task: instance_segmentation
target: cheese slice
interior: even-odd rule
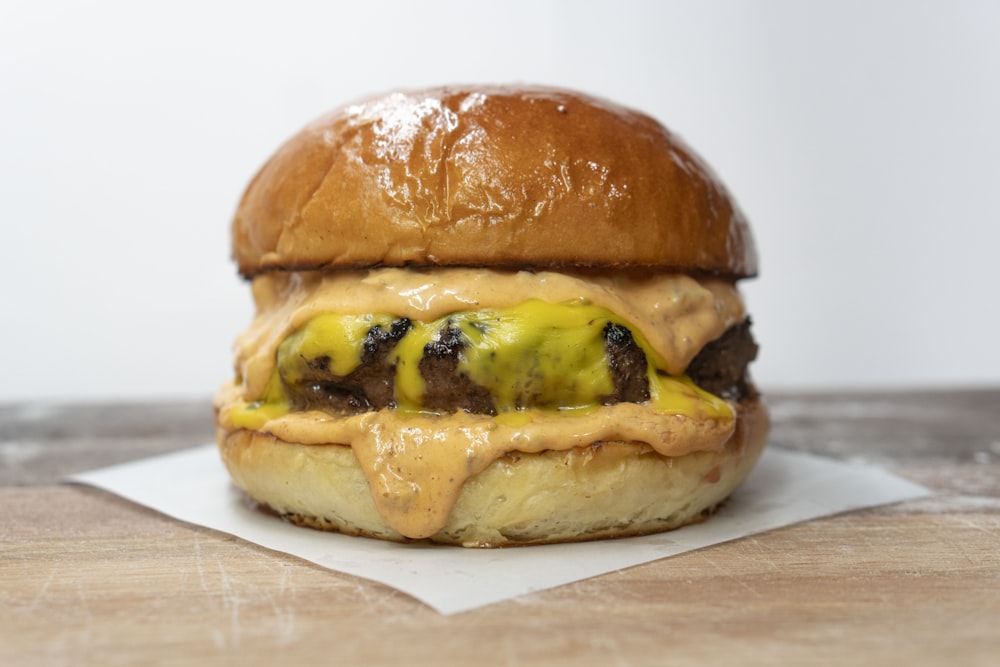
[[[496,412],[505,413],[532,407],[564,412],[595,408],[614,392],[615,386],[605,348],[605,329],[610,326],[630,327],[612,312],[582,301],[558,304],[532,299],[512,307],[474,310],[450,314],[431,322],[412,322],[384,314],[347,315],[324,312],[287,337],[277,348],[277,366],[261,399],[247,402],[245,409],[234,414],[235,425],[258,430],[265,421],[293,408],[284,389],[308,386],[317,381],[316,367],[324,369],[322,377],[346,377],[362,364],[369,331],[387,331],[397,322],[401,333],[386,361],[393,370],[394,408],[406,412],[433,411],[425,400],[425,384],[420,365],[428,345],[433,345],[446,331],[457,332],[462,344],[456,371],[490,394]],[[671,377],[662,370],[664,362],[641,336],[633,337],[646,357],[645,377],[654,409],[662,413],[728,418],[730,409],[722,400],[698,388],[686,378]]]
[[[317,316],[326,313],[357,315],[384,313],[426,323],[452,313],[494,308],[509,308],[533,299],[555,304],[578,301],[604,308],[628,324],[633,333],[643,337],[667,374],[678,377],[703,346],[746,317],[742,301],[733,283],[722,280],[697,280],[684,275],[629,276],[450,268],[421,271],[398,268],[384,268],[359,271],[327,272],[275,272],[256,276],[252,286],[258,313],[248,329],[237,339],[235,366],[246,398],[253,400],[262,397],[273,372],[277,347],[285,338]]]

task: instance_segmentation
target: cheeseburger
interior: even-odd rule
[[[247,186],[233,221],[233,253],[241,275],[251,282],[257,314],[235,344],[235,379],[222,387],[215,400],[218,446],[231,478],[254,502],[299,525],[385,539],[493,546],[585,540],[665,531],[706,518],[747,476],[761,453],[768,431],[767,413],[746,369],[758,352],[736,281],[756,275],[757,260],[748,222],[710,168],[675,135],[646,115],[582,94],[550,88],[458,87],[393,93],[342,107],[311,123],[280,148]]]

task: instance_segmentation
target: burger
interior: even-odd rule
[[[707,518],[749,474],[766,443],[767,410],[746,369],[758,351],[737,282],[758,272],[755,248],[747,220],[710,168],[674,134],[648,115],[585,94],[544,87],[465,86],[395,92],[343,106],[314,121],[280,147],[249,183],[232,222],[233,255],[240,274],[252,284],[256,316],[235,343],[235,374],[214,399],[218,446],[232,480],[257,505],[302,526],[398,541],[420,540],[468,546],[503,546],[609,538],[666,531]]]

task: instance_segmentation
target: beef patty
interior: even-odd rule
[[[395,407],[394,392],[395,367],[390,352],[411,327],[410,319],[395,320],[389,327],[375,326],[369,330],[363,342],[361,364],[349,374],[340,377],[331,371],[329,357],[322,356],[305,360],[306,370],[296,382],[283,381],[292,406],[298,410],[320,410],[336,414],[353,413]],[[425,346],[419,365],[419,372],[425,384],[424,407],[447,412],[460,410],[481,414],[497,414],[493,397],[488,389],[477,384],[459,369],[462,352],[467,343],[458,327],[448,325],[442,329],[437,338]],[[693,382],[708,392],[729,400],[738,401],[757,394],[747,375],[747,365],[756,358],[758,348],[750,332],[750,323],[749,318],[725,331],[722,336],[705,346],[693,360],[685,372]],[[622,402],[642,403],[650,398],[646,357],[627,327],[609,322],[603,329],[605,351],[614,390],[600,399],[606,405]]]

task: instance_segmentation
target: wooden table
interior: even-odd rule
[[[208,401],[147,405],[7,405],[0,412],[0,665],[156,664],[395,665],[802,665],[807,664],[1000,665],[1000,390],[772,396],[773,446],[877,463],[939,492],[932,498],[826,518],[651,563],[447,618],[386,586],[334,572],[207,530],[174,521],[97,489],[59,484],[65,474],[205,443],[213,437]]]

